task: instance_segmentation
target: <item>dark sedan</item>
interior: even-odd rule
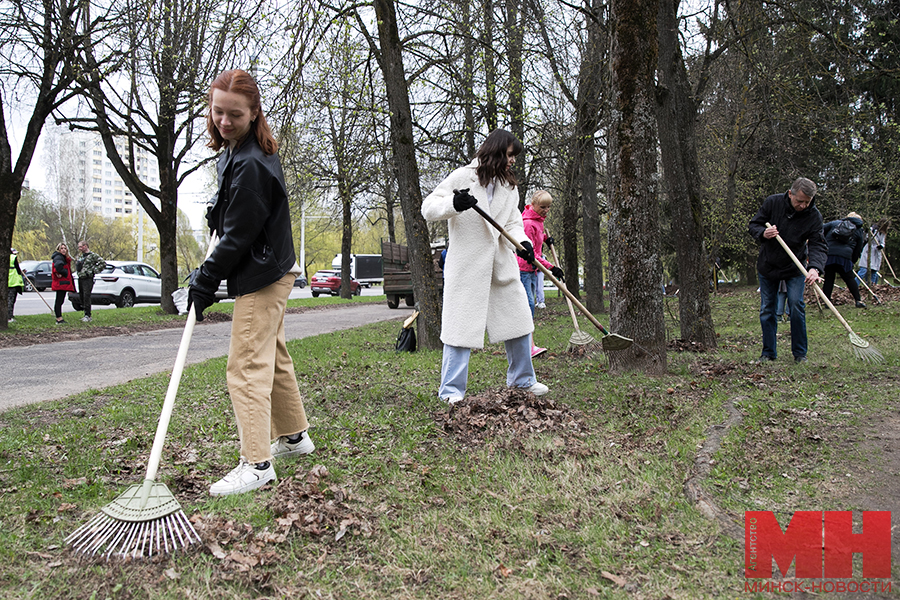
[[[52,280],[51,269],[51,261],[46,261],[25,260],[27,261],[20,261],[20,266],[30,282],[33,282],[38,291],[41,292],[51,287]],[[25,291],[33,291],[29,281],[25,281]]]

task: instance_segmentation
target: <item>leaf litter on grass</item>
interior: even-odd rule
[[[210,553],[219,560],[223,571],[249,572],[254,567],[274,564],[282,560],[281,548],[286,548],[292,537],[301,536],[311,538],[325,551],[349,537],[370,537],[374,531],[374,519],[368,510],[354,503],[350,489],[328,483],[329,473],[326,467],[317,464],[307,471],[298,468],[296,474],[281,479],[266,506],[275,515],[274,526],[258,530],[248,523],[240,523],[215,515],[193,515],[190,519]]]
[[[505,388],[497,390],[487,390],[478,395],[470,396],[435,414],[435,419],[445,432],[452,435],[465,445],[478,445],[489,439],[510,435],[518,437],[549,432],[561,433],[568,438],[584,437],[586,429],[581,412],[550,398],[538,397],[524,389],[514,388]]]

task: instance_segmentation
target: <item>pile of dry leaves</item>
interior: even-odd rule
[[[267,506],[276,515],[274,531],[267,527],[257,532],[250,524],[231,521],[212,515],[193,515],[191,521],[209,551],[222,561],[222,565],[226,570],[247,571],[255,567],[279,561],[278,545],[283,544],[292,535],[312,536],[325,545],[336,543],[347,535],[369,537],[374,532],[368,515],[363,508],[350,505],[350,491],[335,485],[327,485],[328,470],[323,466],[317,465],[307,472],[300,471],[295,475],[281,480]]]
[[[545,432],[560,432],[572,435],[584,434],[585,429],[580,412],[546,397],[538,397],[523,389],[506,388],[498,390],[487,390],[481,394],[469,397],[436,414],[436,419],[445,431],[465,442],[476,443],[507,434],[519,436]]]

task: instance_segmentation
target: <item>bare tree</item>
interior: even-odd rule
[[[666,369],[666,345],[662,291],[662,269],[659,247],[659,204],[656,180],[656,109],[654,95],[654,83],[657,64],[657,24],[658,0],[611,0],[612,44],[611,59],[613,123],[610,133],[610,196],[611,326],[614,331],[633,338],[637,343],[628,350],[610,354],[610,366],[615,371],[634,369],[661,375]]]
[[[33,159],[39,137],[45,122],[51,113],[71,98],[71,85],[77,72],[71,61],[79,53],[81,40],[93,29],[101,30],[108,23],[103,17],[90,22],[85,20],[88,4],[85,0],[63,0],[57,3],[46,0],[16,0],[0,6],[0,79],[3,83],[3,93],[0,99],[0,264],[8,264],[17,209],[28,169]],[[21,146],[17,159],[13,159],[7,120],[11,104],[17,107],[12,117],[14,122],[24,123]],[[0,328],[7,328],[7,279],[0,277]]]
[[[678,269],[679,297],[679,317],[682,340],[698,343],[707,348],[715,348],[717,344],[709,301],[710,262],[707,254],[703,229],[704,213],[700,172],[695,133],[697,106],[681,52],[677,16],[679,0],[659,0],[658,25],[659,55],[657,92],[659,137],[666,191],[672,213],[672,238],[675,244]]]
[[[414,290],[423,318],[417,320],[418,337],[423,348],[440,349],[440,299],[430,246],[430,235],[421,210],[422,199],[413,131],[408,86],[402,58],[402,48],[397,22],[394,0],[374,0],[380,46],[376,54],[383,74],[390,112],[391,134],[394,170],[398,184],[398,193],[405,226]]]
[[[107,155],[121,178],[157,227],[159,233],[162,288],[161,306],[167,312],[177,312],[170,294],[178,287],[177,220],[178,188],[192,172],[201,167],[204,161],[192,163],[190,154],[197,141],[206,136],[202,118],[206,110],[206,95],[209,83],[224,67],[233,65],[237,47],[244,43],[249,23],[254,22],[257,14],[247,9],[253,4],[242,0],[133,0],[125,4],[116,38],[110,39],[92,38],[84,54],[84,66],[79,81],[93,113],[90,118],[68,119],[72,127],[98,131],[102,137]],[[159,176],[158,188],[152,187],[138,158],[139,147],[156,157]],[[105,67],[97,58],[98,49],[118,45],[124,49],[118,62]]]

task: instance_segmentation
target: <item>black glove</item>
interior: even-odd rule
[[[548,237],[545,243],[549,246],[555,246],[555,241],[553,237]]]
[[[535,255],[534,250],[532,245],[529,241],[521,242],[523,249],[519,250],[519,249],[516,250],[516,254],[525,261],[530,264],[533,264],[535,260]]]
[[[461,190],[454,190],[453,204],[454,208],[457,212],[462,212],[476,205],[477,201],[473,196],[468,193],[470,189],[466,188]]]
[[[564,281],[564,273],[562,269],[557,266],[553,266],[550,270],[551,274],[557,279],[561,281]]]
[[[207,273],[202,265],[190,274],[190,281],[188,295],[188,308],[194,307],[197,321],[202,322],[204,318],[202,312],[215,302],[215,293],[220,283]]]

